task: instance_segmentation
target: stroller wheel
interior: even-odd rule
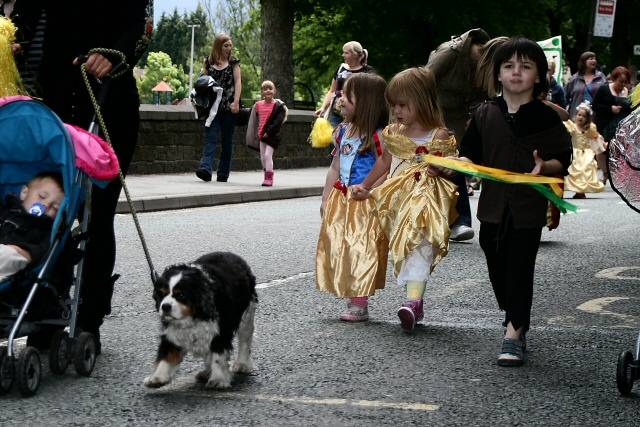
[[[41,363],[39,353],[34,347],[26,346],[18,359],[16,373],[17,384],[20,392],[23,397],[29,397],[34,395],[37,391],[39,387],[41,378]]]
[[[93,334],[87,332],[83,332],[77,337],[73,350],[73,361],[76,372],[82,376],[90,376],[95,365],[96,359],[96,343]]]
[[[71,346],[67,332],[60,330],[56,330],[51,339],[51,345],[49,355],[49,364],[51,372],[57,375],[61,375],[65,373],[69,363],[71,354],[70,348]]]
[[[618,357],[616,377],[617,387],[621,395],[626,395],[630,394],[633,386],[634,378],[632,367],[633,359],[633,354],[629,351],[623,351]]]
[[[0,394],[4,394],[10,391],[15,377],[14,363],[13,359],[8,357],[6,348],[0,348]]]

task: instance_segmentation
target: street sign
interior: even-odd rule
[[[597,0],[595,19],[594,22],[593,35],[599,37],[605,37],[610,38],[613,32],[616,4],[616,0]]]

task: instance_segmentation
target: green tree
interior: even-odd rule
[[[186,22],[186,15],[180,15],[176,7],[171,15],[166,15],[163,13],[154,30],[154,34],[147,52],[156,52],[161,51],[167,53],[174,64],[187,64],[190,44],[190,32]],[[143,68],[147,62],[147,56],[143,56],[139,63]]]
[[[172,100],[177,100],[184,99],[188,94],[188,77],[181,65],[174,65],[169,55],[163,52],[149,52],[147,60],[147,64],[144,71],[144,75],[137,82],[138,89],[142,103],[153,103],[153,94],[151,90],[155,86],[162,81],[166,82],[173,89],[172,96]]]
[[[261,73],[260,60],[261,56],[260,41],[261,24],[259,0],[220,0],[217,4],[217,9],[213,7],[211,0],[205,0],[201,2],[208,15],[215,32],[226,32],[231,36],[234,46],[234,55],[240,60],[242,84],[242,99],[251,100],[258,98],[260,93]],[[211,45],[207,54],[211,52]]]
[[[199,25],[194,32],[194,62],[193,67],[194,75],[197,76],[202,68],[204,58],[210,54],[213,40],[213,34],[212,25],[205,10],[199,3],[196,10],[190,13],[185,19],[187,25]],[[189,30],[188,36],[189,42],[187,46],[187,60],[185,63],[185,69],[189,70],[190,46],[190,40],[191,34]]]

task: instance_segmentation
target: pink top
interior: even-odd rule
[[[264,127],[276,104],[275,101],[268,103],[262,100],[256,102],[255,108],[259,119],[258,128],[258,139],[260,140],[262,139]]]

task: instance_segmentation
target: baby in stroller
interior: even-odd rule
[[[40,262],[49,248],[49,240],[55,217],[64,197],[62,174],[55,172],[41,172],[31,179],[21,190],[19,196],[8,194],[5,198],[4,203],[0,201],[0,281],[24,269],[30,264],[36,264]]]

